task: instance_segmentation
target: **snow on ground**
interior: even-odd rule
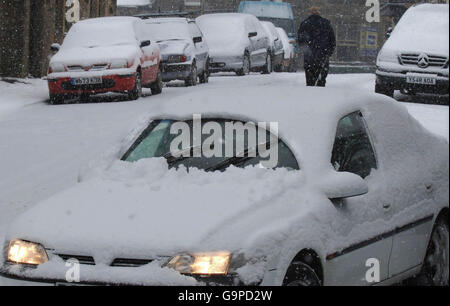
[[[258,87],[272,86],[277,91],[277,84],[286,83],[296,86],[305,86],[304,74],[284,74],[254,75],[243,77],[236,77],[232,74],[226,74],[211,78],[210,83],[196,87],[184,88],[181,82],[170,83],[161,95],[152,97],[148,90],[142,99],[133,102],[123,101],[116,101],[116,97],[107,96],[95,97],[88,103],[53,106],[47,103],[47,86],[44,80],[23,80],[12,84],[0,80],[0,241],[3,241],[4,232],[8,224],[16,215],[40,201],[76,184],[80,167],[99,156],[127,135],[134,122],[144,114],[155,104],[161,104],[170,98],[194,91],[198,92],[225,87],[236,91],[241,87],[254,86],[256,91]],[[412,115],[430,130],[447,138],[449,131],[449,106],[402,103],[406,105]],[[373,91],[374,76],[369,74],[353,74],[349,75],[330,75],[328,87],[353,87],[357,90]],[[11,283],[0,278],[0,285]]]

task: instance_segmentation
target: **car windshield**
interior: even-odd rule
[[[195,143],[198,137],[194,127],[194,120],[181,122],[169,120],[160,120],[152,122],[122,158],[123,161],[134,162],[144,159],[162,157],[166,158],[170,167],[176,167],[183,165],[188,168],[195,168],[209,171],[224,170],[232,165],[243,168],[251,165],[264,167],[265,162],[273,157],[269,153],[276,152],[276,161],[270,168],[286,168],[290,170],[299,170],[299,165],[294,155],[287,145],[265,129],[259,129],[257,140],[252,141],[251,134],[248,130],[237,128],[232,133],[232,139],[227,137],[226,127],[228,123],[236,127],[256,126],[252,123],[245,123],[237,121],[219,119],[201,121],[201,146],[197,147],[190,144]],[[171,145],[178,140],[183,132],[174,128],[182,122],[189,131],[190,145],[177,146],[171,153]],[[214,131],[221,131],[215,141],[211,142],[214,133],[211,127],[215,127]],[[206,146],[213,151],[219,151],[213,156],[205,152]],[[187,153],[186,157],[175,155],[182,152]],[[239,139],[243,140],[242,146],[237,145]],[[232,148],[229,152],[228,146],[231,142]],[[264,135],[263,139],[259,139],[260,135]]]
[[[294,20],[281,18],[261,17],[257,18],[263,21],[268,21],[272,22],[275,26],[275,27],[279,27],[285,30],[289,37],[294,37],[296,32]]]
[[[137,40],[132,23],[120,22],[115,23],[111,22],[99,23],[83,23],[75,24],[70,30],[63,43],[63,48],[67,48],[86,47],[90,48],[104,46],[136,44]]]
[[[159,21],[154,21],[147,24],[153,39],[157,41],[157,42],[169,40],[190,40],[190,35],[187,23],[174,21],[172,22],[165,21],[157,22]]]

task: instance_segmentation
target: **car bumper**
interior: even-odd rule
[[[111,92],[124,92],[132,90],[134,88],[136,75],[135,73],[131,73],[125,74],[102,75],[102,84],[80,85],[73,85],[71,80],[75,77],[83,77],[82,75],[78,76],[49,77],[47,78],[50,95],[70,95],[91,94]]]
[[[191,71],[191,64],[162,64],[162,71],[163,81],[166,82],[173,80],[184,80],[188,78],[189,78]]]
[[[217,56],[215,57],[211,57],[210,60],[210,64],[209,68],[210,72],[215,73],[213,72],[218,72],[237,71],[243,68],[243,57],[241,56],[227,56],[229,57],[221,56]]]
[[[166,268],[157,267],[125,268],[110,267],[108,268],[104,267],[99,271],[95,271],[95,267],[80,265],[80,282],[70,282],[65,278],[69,268],[65,268],[65,264],[48,267],[44,272],[30,268],[26,271],[21,267],[14,265],[3,266],[0,270],[0,279],[2,282],[12,286],[196,286],[200,285],[207,286],[241,286],[243,284],[236,275],[216,276],[202,276],[190,277],[181,275]]]
[[[436,79],[436,85],[429,85],[415,84],[407,83],[406,71],[400,72],[392,72],[379,69],[376,72],[376,83],[383,86],[387,86],[392,88],[396,90],[406,90],[413,91],[419,93],[447,94],[449,94],[449,77],[441,74],[432,74],[437,76]],[[423,74],[426,75],[426,73]]]

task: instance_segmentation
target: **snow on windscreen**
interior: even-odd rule
[[[153,2],[150,0],[118,0],[117,3],[118,6],[140,6],[149,5]]]
[[[190,40],[190,35],[187,24],[183,22],[179,22],[175,21],[171,22],[163,21],[159,22],[155,21],[150,23],[147,23],[147,27],[148,26],[153,39],[157,41],[157,42],[169,40]]]
[[[449,51],[449,5],[445,4],[424,4],[410,9],[406,12],[397,25],[385,47],[395,50],[406,50],[412,51],[435,52],[444,55],[448,55]]]
[[[136,44],[136,35],[133,28],[133,24],[130,22],[98,22],[94,23],[90,22],[86,23],[81,21],[81,23],[73,25],[63,43],[63,48],[70,48],[85,47],[89,48],[102,46],[123,45]]]
[[[243,24],[245,19],[235,16],[221,16],[213,15],[211,16],[202,16],[197,19],[197,22],[208,42],[212,46],[217,47],[222,46],[226,47],[232,44],[236,43],[236,37],[238,37],[244,33],[243,29],[245,28]]]
[[[245,13],[254,15],[258,17],[269,17],[274,18],[293,19],[292,11],[289,6],[282,4],[277,3],[259,2],[247,2],[249,3],[244,3],[242,8],[241,13]]]

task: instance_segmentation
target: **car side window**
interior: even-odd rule
[[[337,171],[342,172],[351,172],[365,178],[369,176],[373,170],[378,168],[375,151],[370,139],[365,121],[361,112],[355,112],[341,119],[338,124],[336,137],[332,154],[332,164]]]

